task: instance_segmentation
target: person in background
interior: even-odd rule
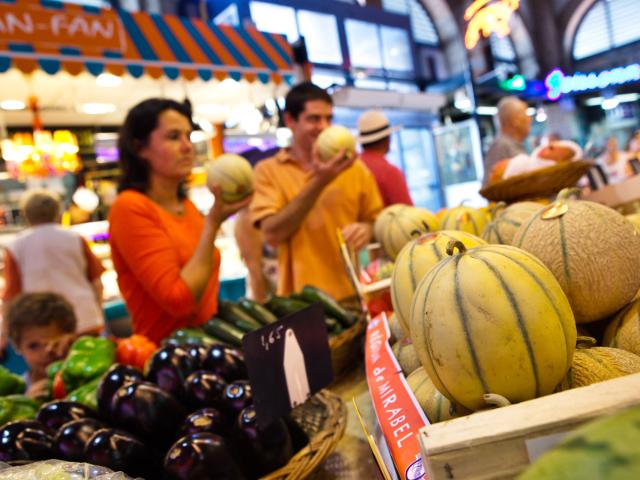
[[[45,397],[47,390],[47,379],[46,370],[49,364],[65,357],[72,343],[76,337],[77,321],[73,307],[60,295],[49,292],[27,293],[19,295],[9,304],[6,315],[7,331],[14,348],[23,356],[29,368],[25,378],[27,385],[27,395],[33,398]]]
[[[118,276],[118,284],[132,319],[133,331],[158,342],[170,335],[175,329],[203,324],[216,313],[218,302],[220,254],[213,243],[223,221],[248,204],[250,198],[229,205],[222,201],[219,188],[214,186],[215,203],[206,216],[202,215],[187,197],[184,184],[194,164],[195,152],[189,136],[192,132],[191,111],[186,105],[168,99],[152,98],[139,103],[128,112],[118,140],[119,159],[123,173],[119,183],[119,194],[109,213],[109,238],[114,266]]]
[[[519,154],[526,153],[524,142],[530,132],[531,126],[531,118],[527,113],[528,104],[514,96],[509,96],[501,99],[498,104],[498,119],[500,127],[500,132],[490,146],[484,158],[484,176],[483,185],[487,184],[494,165],[502,160],[509,159]]]
[[[632,157],[629,153],[619,150],[618,145],[618,141],[615,135],[612,135],[608,138],[605,152],[599,157],[598,156],[597,161],[603,168],[610,184],[614,184],[619,183],[632,174],[632,170],[629,161]]]
[[[262,231],[265,241],[278,248],[278,295],[286,295],[299,290],[307,283],[323,289],[338,300],[353,296],[355,292],[347,274],[341,255],[337,231],[341,231],[347,245],[357,252],[370,241],[372,234],[372,223],[383,206],[373,175],[360,160],[347,156],[343,150],[327,162],[320,161],[315,143],[321,132],[330,125],[333,117],[333,103],[329,94],[323,89],[307,81],[293,87],[285,98],[284,121],[292,133],[292,146],[279,151],[275,156],[259,163],[255,169],[254,184],[255,193],[250,206],[251,221]]]
[[[247,297],[261,303],[265,302],[271,292],[268,281],[264,273],[263,254],[263,238],[261,233],[251,222],[248,209],[242,209],[235,218],[234,235],[241,257],[247,268]]]
[[[49,190],[35,189],[26,192],[21,199],[21,209],[28,225],[7,248],[5,252],[5,288],[3,299],[6,304],[21,293],[44,292],[53,292],[62,295],[72,306],[76,316],[78,333],[83,334],[100,334],[104,328],[104,316],[102,308],[102,293],[103,289],[101,278],[104,268],[101,263],[92,252],[86,240],[77,233],[60,227],[61,207],[59,198]]]
[[[400,204],[413,205],[403,173],[399,168],[389,163],[385,157],[390,150],[392,129],[389,121],[383,112],[376,110],[367,110],[359,118],[357,124],[359,135],[358,140],[362,148],[360,158],[373,174],[380,192],[385,207],[394,204]]]

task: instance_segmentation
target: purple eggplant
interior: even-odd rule
[[[95,431],[85,445],[84,454],[84,460],[88,463],[107,467],[115,471],[122,471],[131,476],[149,478],[159,478],[158,471],[158,459],[148,447],[139,439],[127,432],[106,428]]]
[[[239,380],[227,385],[223,394],[222,407],[225,412],[235,417],[245,408],[253,402],[251,386],[248,381]]]
[[[243,462],[242,467],[248,477],[253,478],[258,478],[281,467],[287,463],[294,454],[292,439],[286,424],[282,419],[277,419],[265,428],[258,427],[254,406],[248,406],[238,415],[234,432],[234,445],[236,452],[251,459],[251,462]]]
[[[37,414],[36,419],[46,427],[54,431],[58,430],[61,426],[70,421],[85,418],[96,418],[98,413],[83,404],[76,402],[64,400],[57,400],[43,404]]]
[[[223,438],[217,435],[209,433],[194,433],[181,438],[173,444],[165,456],[164,463],[165,471],[172,480],[239,480],[244,478],[236,464]]]
[[[190,357],[194,360],[196,369],[202,369],[209,350],[206,346],[202,345],[188,345],[183,347],[188,353]]]
[[[220,411],[214,408],[204,408],[194,412],[189,415],[183,424],[181,431],[181,437],[193,433],[204,432],[225,436],[229,431],[229,421]]]
[[[106,372],[98,386],[97,393],[98,408],[100,413],[103,418],[108,419],[112,416],[110,409],[112,398],[116,391],[123,385],[136,381],[143,381],[144,377],[141,371],[131,366],[120,364],[115,364]]]
[[[84,447],[91,436],[97,431],[105,427],[105,425],[95,419],[87,418],[82,419],[73,420],[64,424],[58,431],[54,439],[55,444],[59,453],[63,459],[76,462],[80,462],[84,461]]]
[[[112,419],[117,426],[133,433],[141,438],[149,440],[159,446],[168,447],[176,437],[178,430],[187,415],[186,411],[176,399],[156,385],[146,382],[133,382],[119,388],[114,395],[111,408],[112,414]]]
[[[184,385],[186,378],[198,368],[196,361],[185,348],[178,346],[168,345],[158,350],[157,350],[149,360],[146,368],[147,376],[147,380],[157,385],[162,389],[172,395],[176,398],[181,400],[185,398],[185,393]]]
[[[203,364],[204,369],[211,371],[220,375],[228,382],[230,382],[241,379],[246,379],[248,375],[246,367],[242,353],[236,349],[218,345],[211,346],[207,356]]]
[[[206,370],[200,370],[193,373],[186,379],[185,383],[186,399],[194,408],[213,407],[217,407],[221,405],[223,394],[227,384],[222,376]]]
[[[0,461],[6,462],[13,460],[41,460],[53,458],[55,454],[53,435],[51,430],[35,420],[19,420],[5,424],[0,430]]]

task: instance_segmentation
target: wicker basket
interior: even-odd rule
[[[364,336],[366,324],[366,316],[363,312],[358,302],[355,298],[341,301],[341,305],[348,310],[358,315],[358,320],[354,325],[335,336],[329,338],[329,342],[334,378],[338,378],[353,368],[358,362],[360,352],[359,343]]]
[[[480,190],[480,194],[491,201],[498,201],[513,202],[527,199],[547,197],[553,196],[564,188],[575,186],[576,182],[592,167],[592,163],[584,161],[573,161],[555,165],[512,177],[489,185]]]
[[[295,480],[307,478],[329,455],[343,436],[346,425],[346,408],[344,402],[336,395],[326,390],[322,390],[308,401],[292,411],[291,415],[294,420],[305,432],[310,439],[308,444],[293,456],[286,465],[262,478],[262,480]]]

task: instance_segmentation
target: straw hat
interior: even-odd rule
[[[358,119],[357,124],[359,135],[358,140],[360,144],[364,145],[378,141],[391,135],[391,133],[397,129],[391,127],[388,119],[382,111],[378,110],[367,110]]]

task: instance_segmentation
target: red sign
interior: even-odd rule
[[[98,51],[109,50],[124,51],[124,29],[117,14],[111,10],[101,10],[99,14],[88,12],[77,6],[68,5],[60,9],[43,7],[39,1],[29,0],[24,0],[13,3],[0,3],[0,42],[6,42],[27,43],[48,50],[55,50],[61,47],[69,47],[80,46],[83,51]]]
[[[389,345],[390,334],[386,314],[382,313],[369,322],[366,335],[365,356],[367,381],[377,418],[388,445],[397,470],[403,480],[411,480],[428,479],[423,466],[417,436],[419,430],[429,423],[427,419],[412,393]]]

